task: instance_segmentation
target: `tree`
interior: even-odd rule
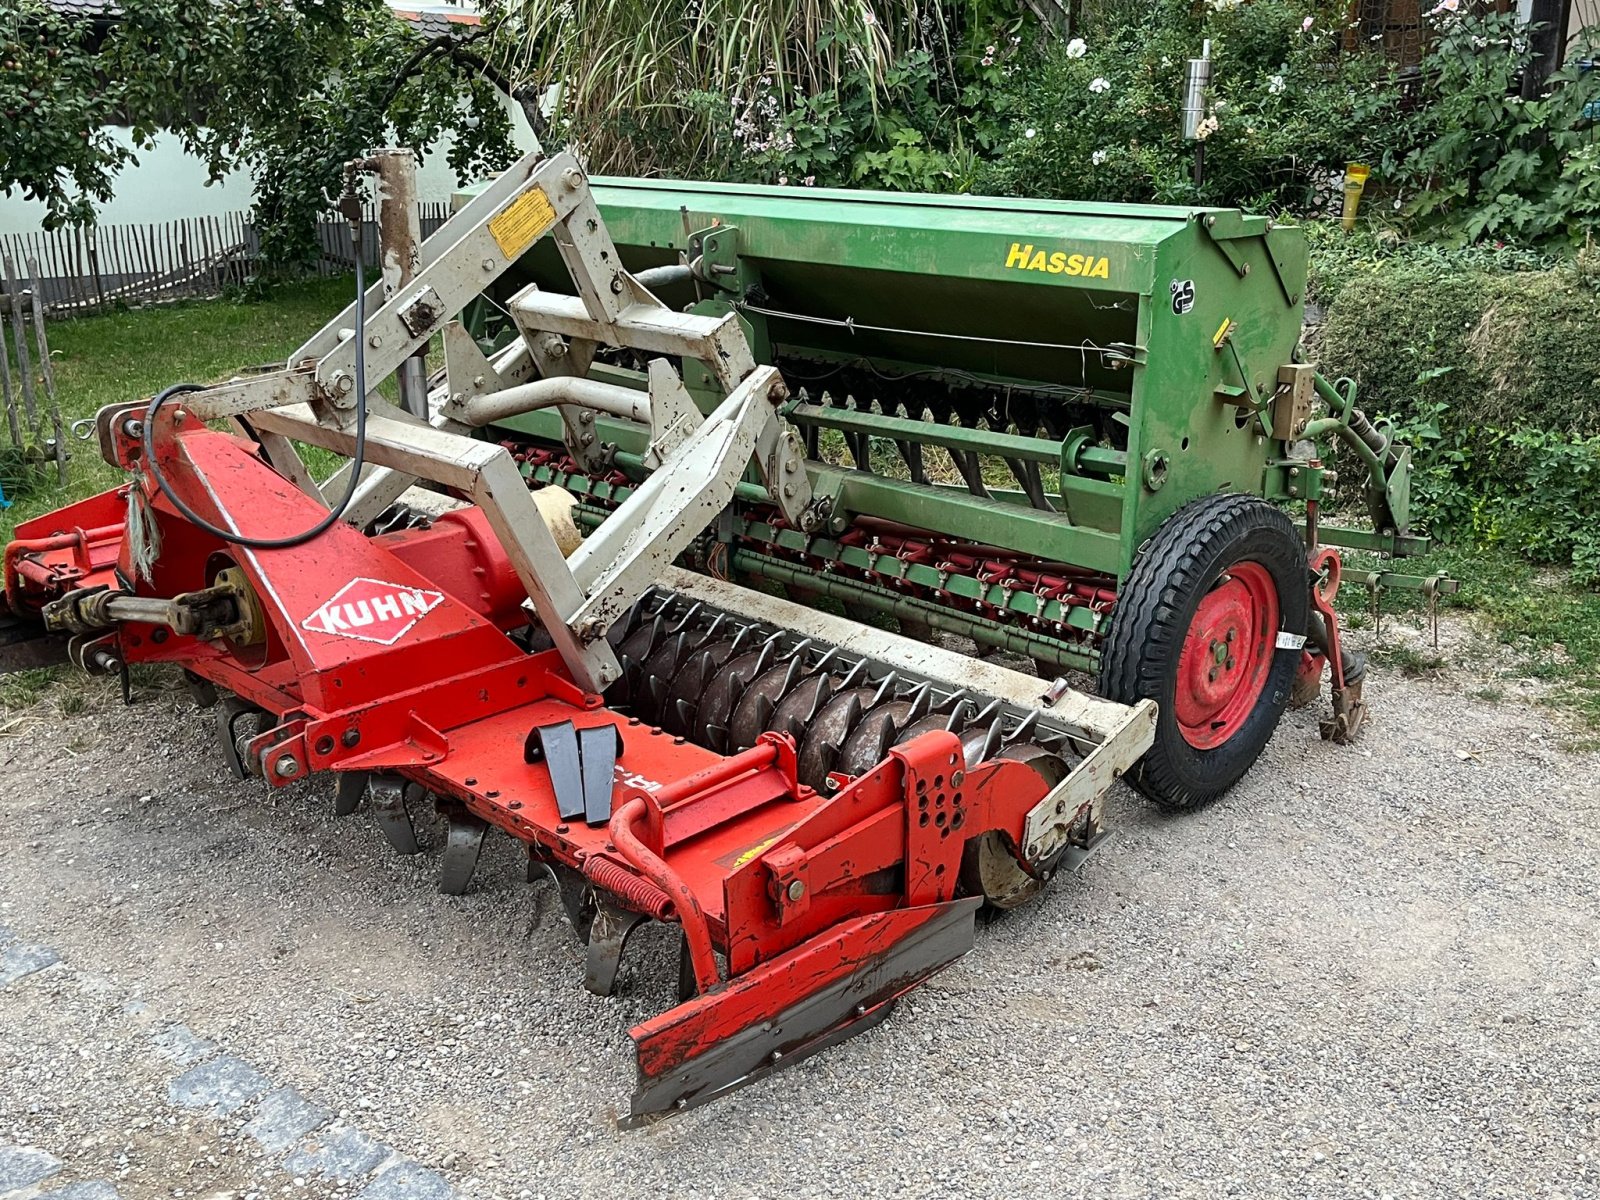
[[[502,169],[513,157],[509,123],[497,94],[508,82],[481,50],[495,38],[495,20],[463,34],[423,41],[380,0],[125,0],[121,10],[95,21],[55,13],[40,0],[19,0],[0,21],[0,187],[44,202],[47,226],[93,222],[93,201],[110,199],[117,173],[137,157],[105,132],[106,125],[128,125],[136,147],[148,147],[157,131],[170,129],[207,164],[213,178],[242,167],[253,176],[264,257],[273,264],[292,264],[316,254],[315,220],[339,187],[341,163],[390,140],[425,151],[447,130],[455,136],[448,160],[459,175]]]

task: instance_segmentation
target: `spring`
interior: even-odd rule
[[[671,899],[656,886],[608,858],[593,855],[584,862],[584,875],[593,885],[615,895],[624,905],[660,921],[674,920],[676,916],[676,909]]]

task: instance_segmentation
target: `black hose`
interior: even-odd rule
[[[228,543],[250,549],[267,550],[293,548],[318,537],[341,519],[355,497],[363,471],[366,440],[366,397],[363,334],[365,314],[363,262],[358,248],[355,258],[356,301],[355,308],[355,390],[357,398],[355,440],[349,483],[342,499],[325,517],[303,532],[283,538],[251,538],[222,529],[203,518],[175,493],[158,465],[154,444],[154,429],[161,407],[174,396],[204,390],[201,384],[185,383],[172,384],[154,398],[145,412],[142,437],[146,468],[160,491],[181,515],[201,530]]]

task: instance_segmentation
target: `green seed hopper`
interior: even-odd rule
[[[1346,739],[1361,722],[1360,661],[1340,648],[1331,606],[1342,546],[1407,556],[1427,546],[1409,530],[1408,455],[1356,408],[1352,383],[1331,384],[1298,358],[1308,253],[1300,230],[1233,210],[896,194],[611,178],[594,180],[596,196],[624,268],[675,310],[739,315],[758,360],[779,367],[791,391],[785,414],[806,447],[811,490],[828,506],[826,522],[807,530],[785,523],[753,474],[703,553],[708,569],[769,580],[803,599],[893,617],[905,633],[948,633],[1033,658],[1047,675],[1068,667],[1094,671],[1113,700],[1157,699],[1164,727],[1136,782],[1161,801],[1184,806],[1218,795],[1256,758],[1293,692],[1313,696],[1330,658],[1335,712],[1324,731]],[[640,426],[589,412],[590,452],[571,454],[565,415],[548,410],[507,419],[500,435],[518,444],[531,479],[577,491],[595,517],[648,473]],[[558,249],[544,239],[520,263],[500,297],[513,321],[524,297],[566,287]],[[1358,484],[1370,528],[1338,528],[1318,520],[1335,442],[1347,486]],[[566,371],[646,387],[642,358],[592,361],[576,342]],[[713,379],[689,363],[689,390],[704,409],[720,398]],[[1440,589],[1449,581],[1368,572],[1363,582]]]

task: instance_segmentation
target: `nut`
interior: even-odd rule
[[[300,772],[300,765],[297,759],[291,754],[286,753],[280,756],[273,765],[274,774],[281,778],[293,778]]]

